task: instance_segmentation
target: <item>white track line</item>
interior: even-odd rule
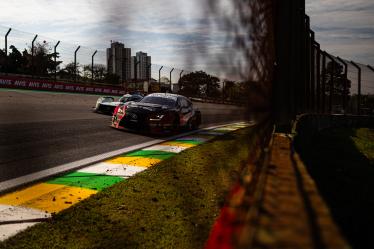
[[[147,169],[146,167],[141,167],[129,165],[121,164],[114,164],[102,162],[79,170],[77,171],[79,172],[97,174],[104,175],[117,176],[125,178],[128,178],[134,175]]]
[[[44,219],[51,217],[49,213],[35,209],[27,208],[16,206],[0,205],[0,241],[2,241],[33,225],[39,223],[34,221],[28,223],[27,220]],[[1,225],[1,222],[9,222],[10,224]]]

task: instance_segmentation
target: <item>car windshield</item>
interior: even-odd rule
[[[114,100],[114,98],[110,97],[106,97],[102,98],[102,102],[101,100],[102,103],[113,102]]]
[[[175,107],[176,105],[176,100],[172,98],[165,97],[153,96],[148,96],[144,98],[139,102],[145,103],[149,103],[163,105],[171,107]]]
[[[120,102],[124,103],[128,101],[130,97],[125,96],[127,97],[122,97],[119,99],[119,103]]]

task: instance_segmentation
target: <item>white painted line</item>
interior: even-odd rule
[[[83,159],[73,162],[61,165],[34,173],[23,176],[5,181],[0,183],[0,193],[10,190],[14,188],[50,177],[54,175],[64,173],[69,171],[74,170],[106,160],[122,154],[130,152],[161,143],[167,141],[174,140],[181,137],[214,129],[222,127],[229,126],[230,124],[226,124],[209,127],[198,130],[188,132],[174,136],[163,139],[155,139],[148,142],[143,143],[135,145],[120,149],[110,152],[101,154],[91,157]],[[224,135],[220,133],[214,134],[210,133],[209,135]],[[232,125],[237,123],[231,123]]]
[[[222,132],[207,131],[201,131],[203,132],[199,132],[198,134],[206,135],[221,136],[226,134]]]
[[[156,145],[142,149],[145,150],[155,150],[167,152],[176,153],[180,153],[182,151],[187,149],[186,147],[176,146],[160,145]]]
[[[178,141],[184,141],[189,140],[201,142],[205,142],[211,139],[207,138],[197,137],[191,136],[187,136],[185,137],[184,137],[176,139]]]
[[[89,173],[104,175],[117,176],[125,178],[128,178],[134,175],[147,169],[146,167],[139,167],[130,165],[120,164],[114,164],[102,162],[82,169],[78,170],[78,172]]]
[[[39,222],[19,222],[21,221],[48,218],[52,216],[50,214],[39,210],[28,208],[5,205],[0,205],[0,242],[8,238],[33,225]],[[1,222],[7,222],[12,224],[1,225]]]

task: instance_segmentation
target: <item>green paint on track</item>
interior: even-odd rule
[[[122,155],[124,156],[129,157],[138,157],[151,158],[163,160],[167,159],[174,156],[176,153],[162,151],[154,150],[141,150],[126,154]]]
[[[53,179],[46,182],[52,184],[57,184],[75,187],[77,187],[96,190],[100,191],[105,188],[109,187],[115,184],[124,180],[123,178],[115,176],[100,175],[91,173],[73,172]]]
[[[188,144],[199,145],[205,142],[189,139],[184,140],[182,137],[182,139],[178,139],[171,142],[174,142]]]

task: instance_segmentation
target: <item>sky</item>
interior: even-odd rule
[[[24,46],[29,46],[34,33],[39,34],[39,41],[46,40],[52,44],[58,40],[62,40],[59,50],[68,60],[72,60],[74,50],[78,44],[82,46],[80,50],[78,59],[82,64],[89,63],[94,50],[98,49],[97,61],[105,62],[105,48],[109,46],[111,40],[123,42],[127,47],[131,47],[133,55],[136,51],[147,52],[152,58],[152,63],[182,69],[189,71],[202,69],[218,76],[229,76],[230,65],[223,65],[217,58],[235,52],[227,41],[227,32],[219,24],[223,21],[219,15],[215,16],[209,15],[203,5],[204,0],[126,0],[10,0],[1,6],[0,23],[0,33],[6,33],[8,26],[14,29],[9,36],[9,40]],[[374,0],[306,0],[306,10],[311,19],[311,25],[322,48],[338,56],[367,64],[374,65]],[[231,12],[228,4],[229,0],[218,0],[224,6],[223,11]],[[179,70],[174,71],[179,74]]]

